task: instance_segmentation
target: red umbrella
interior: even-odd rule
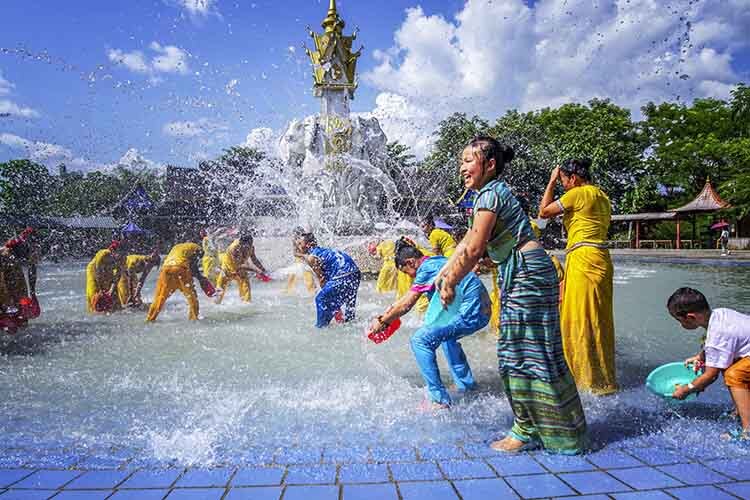
[[[720,229],[731,226],[730,225],[730,224],[724,221],[721,221],[714,224],[709,228],[712,230],[716,229]]]

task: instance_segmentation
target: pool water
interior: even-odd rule
[[[145,324],[143,311],[97,316],[86,315],[84,298],[85,262],[43,265],[38,286],[43,315],[21,334],[0,338],[0,430],[4,455],[26,456],[29,462],[52,466],[72,453],[115,459],[126,455],[136,463],[202,465],[242,463],[279,450],[357,449],[442,443],[481,443],[502,436],[513,420],[497,376],[494,334],[485,330],[461,341],[482,390],[457,400],[452,410],[433,413],[422,410],[425,390],[407,341],[420,322],[413,313],[406,317],[402,328],[384,344],[374,345],[363,334],[370,318],[382,311],[392,297],[376,294],[372,280],[361,284],[356,322],[315,330],[312,297],[303,291],[287,296],[283,281],[253,282],[253,303],[241,303],[233,287],[221,307],[201,296],[201,322],[187,322],[187,305],[179,292],[171,298],[155,324]],[[669,264],[615,261],[615,308],[618,374],[623,392],[606,398],[583,397],[593,448],[628,442],[697,449],[713,456],[750,452],[749,448],[718,442],[717,436],[733,425],[718,416],[730,407],[729,395],[720,380],[694,402],[677,406],[667,404],[644,390],[645,377],[656,366],[696,354],[703,330],[683,331],[664,309],[667,297],[680,285],[700,288],[712,304],[750,312],[750,268],[691,266]],[[143,291],[144,301],[152,296],[156,277],[151,275]],[[439,354],[443,375],[449,374]]]

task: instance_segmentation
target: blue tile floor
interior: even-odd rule
[[[604,449],[578,457],[555,456],[539,452],[505,455],[494,452],[483,443],[466,443],[462,445],[411,447],[372,447],[321,449],[254,450],[244,456],[243,463],[212,468],[175,466],[167,467],[139,456],[137,450],[122,450],[105,456],[56,450],[47,456],[40,450],[2,450],[0,464],[0,500],[53,498],[59,500],[107,499],[284,500],[412,500],[483,500],[552,498],[621,499],[697,499],[701,500],[750,498],[750,454],[722,457],[691,457],[665,446],[608,446]]]

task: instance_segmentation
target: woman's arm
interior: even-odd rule
[[[554,217],[562,213],[562,209],[557,201],[554,200],[554,191],[559,178],[559,167],[555,167],[552,171],[541,202],[540,201],[539,216],[546,219]]]
[[[267,272],[265,268],[261,262],[259,260],[256,255],[255,251],[254,246],[253,246],[250,251],[250,260],[252,263],[261,273],[266,274]]]
[[[442,283],[436,280],[436,285],[440,293],[441,299],[444,305],[450,304],[453,300],[455,292],[455,287],[474,267],[484,254],[488,242],[496,221],[496,214],[488,210],[480,210],[475,213],[473,225],[457,248],[450,261],[450,265],[442,274]]]
[[[402,297],[386,309],[386,311],[371,322],[369,333],[376,332],[382,329],[387,325],[396,319],[402,316],[411,310],[422,294],[421,293],[410,290]]]

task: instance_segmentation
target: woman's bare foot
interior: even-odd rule
[[[450,405],[449,404],[434,402],[435,401],[424,400],[418,407],[419,410],[425,412],[433,412],[450,409]]]
[[[492,442],[489,446],[494,450],[508,453],[512,453],[522,451],[529,443],[519,440],[511,436],[507,436],[500,440]]]

